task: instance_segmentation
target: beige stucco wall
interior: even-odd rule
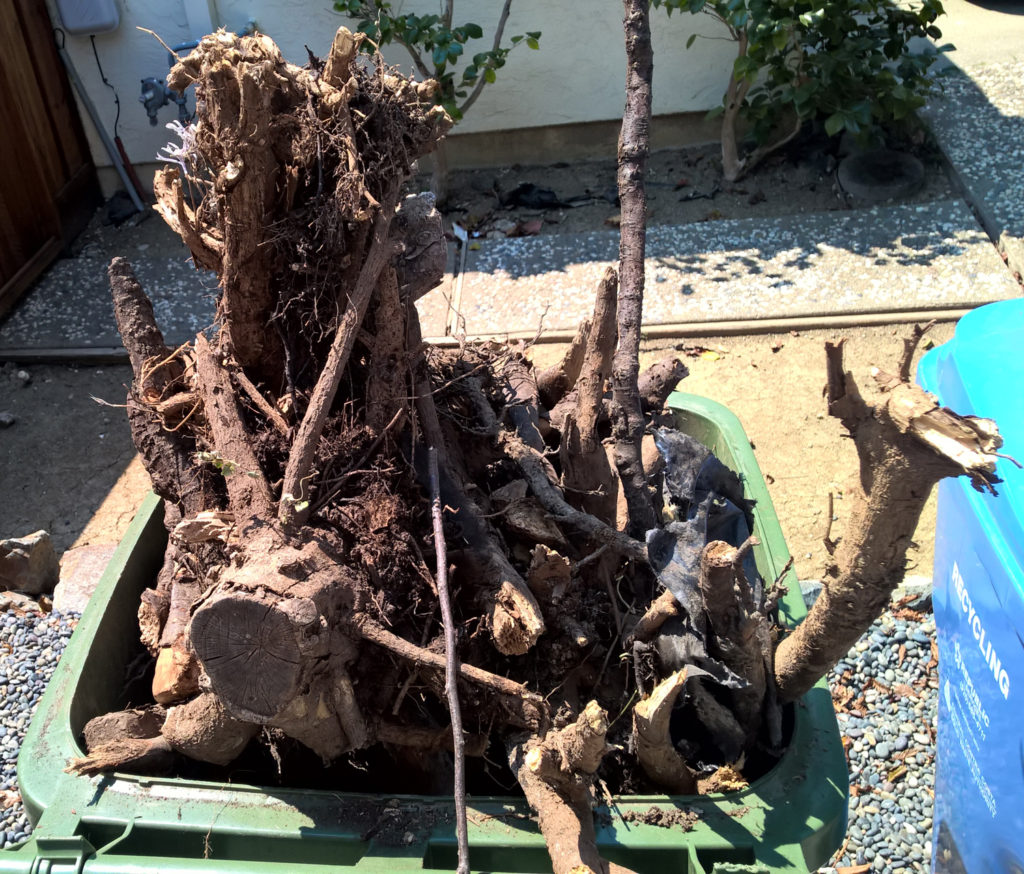
[[[618,119],[622,112],[625,59],[621,26],[621,0],[514,0],[506,35],[537,29],[544,32],[538,52],[522,46],[513,52],[494,85],[488,86],[455,133],[477,133]],[[167,73],[166,53],[153,37],[137,30],[137,26],[149,27],[171,46],[202,35],[211,24],[242,31],[250,20],[277,41],[287,59],[300,63],[306,59],[305,44],[318,54],[325,54],[335,30],[348,20],[332,10],[332,0],[119,0],[122,22],[116,32],[96,36],[96,46],[108,78],[120,93],[122,107],[119,132],[132,162],[149,163],[170,135],[163,124],[176,118],[176,106],[163,107],[158,127],[151,127],[138,98],[140,80],[146,76],[163,76]],[[721,37],[710,17],[652,11],[655,55],[654,114],[671,114],[707,110],[719,102],[735,47],[726,41],[700,39],[687,51],[685,41],[695,31]],[[67,37],[67,50],[112,135],[114,111],[111,93],[100,80],[87,35]],[[485,28],[481,48],[501,9],[501,0],[460,0],[456,4],[456,22],[473,21]],[[437,10],[438,0],[396,0],[395,6],[420,13]],[[83,112],[98,167],[111,164]],[[388,47],[387,60],[410,70],[409,58],[400,47]]]

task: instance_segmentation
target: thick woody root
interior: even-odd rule
[[[720,541],[710,543],[702,550],[699,585],[708,619],[708,652],[746,683],[745,687],[731,691],[731,710],[745,735],[744,747],[752,746],[762,728],[766,697],[769,693],[768,678],[771,674],[771,645],[769,619],[754,604],[752,590],[743,570],[743,558],[757,540],[751,538],[739,549]],[[777,744],[779,739],[773,737],[772,742]]]
[[[598,436],[598,423],[603,401],[606,380],[610,375],[616,340],[616,313],[617,273],[609,266],[599,286],[591,328],[586,343],[576,385],[576,405],[574,411],[566,415],[561,426],[562,437],[560,445],[559,458],[562,466],[564,487],[576,496],[580,508],[609,523],[614,521],[618,481]]]
[[[993,421],[960,416],[938,405],[934,398],[906,379],[876,371],[872,374],[879,394],[874,404],[864,400],[852,376],[843,369],[843,343],[827,344],[829,413],[839,418],[856,443],[862,470],[857,484],[846,491],[852,510],[845,534],[834,554],[834,565],[818,599],[801,625],[779,644],[775,656],[775,677],[782,700],[793,701],[805,693],[842,657],[885,608],[904,575],[907,551],[925,502],[937,482],[948,476],[968,476],[976,488],[994,490],[996,454],[1003,442]],[[898,369],[908,375],[908,362]]]
[[[173,762],[175,754],[216,765],[227,765],[239,755],[258,730],[257,726],[233,719],[220,704],[216,696],[210,693],[204,693],[189,701],[170,708],[164,713],[151,710],[138,710],[108,714],[91,720],[86,726],[84,733],[88,756],[71,761],[67,770],[73,773],[90,775],[109,770],[119,770],[143,773],[155,773],[167,770]]]
[[[428,444],[437,450],[441,479],[440,484],[442,503],[460,524],[462,538],[471,548],[463,568],[477,579],[495,648],[504,655],[521,655],[527,652],[544,632],[546,627],[540,606],[524,580],[508,559],[494,530],[476,502],[468,495],[467,480],[446,448],[448,444],[438,417],[429,370],[421,350],[422,339],[418,316],[410,304],[407,316],[409,335],[408,348],[416,352],[412,378],[417,390],[416,405]]]
[[[559,362],[539,373],[537,377],[538,394],[545,407],[552,409],[576,384],[584,362],[585,350],[589,343],[589,337],[592,330],[592,321],[584,320],[578,327],[569,347]]]
[[[560,730],[550,732],[541,739],[534,738],[524,743],[510,745],[509,760],[530,805],[537,813],[541,831],[545,838],[555,874],[580,874],[584,872],[625,872],[623,868],[607,863],[598,853],[592,811],[595,774],[606,751],[607,715],[595,701],[590,701],[575,722]]]
[[[665,622],[679,615],[680,609],[679,604],[672,592],[665,590],[654,600],[633,627],[627,640],[627,645],[631,647],[634,641],[648,642],[656,635]]]
[[[672,711],[686,681],[686,669],[675,672],[660,682],[649,696],[640,701],[633,709],[633,726],[637,757],[644,771],[653,782],[674,794],[694,794],[697,789],[695,777],[673,744],[669,730]]]

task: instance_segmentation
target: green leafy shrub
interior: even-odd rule
[[[653,6],[709,15],[722,24],[737,45],[737,54],[721,106],[712,112],[722,115],[723,173],[732,182],[754,167],[764,157],[796,136],[805,121],[820,120],[829,136],[846,130],[865,143],[879,124],[902,121],[922,106],[934,86],[934,52],[916,53],[910,43],[916,37],[941,37],[935,22],[944,12],[940,0],[925,0],[900,6],[885,0],[652,0]],[[755,147],[743,155],[737,141],[737,122],[741,116],[747,121]],[[689,48],[697,37],[693,34],[686,43]]]
[[[420,15],[395,11],[391,0],[335,0],[334,9],[358,19],[357,30],[366,33],[372,43],[381,46],[392,43],[404,46],[412,58],[418,72],[424,79],[433,78],[439,83],[438,101],[455,121],[459,121],[474,102],[486,85],[494,82],[510,51],[521,44],[538,50],[541,32],[535,31],[510,37],[507,45],[502,42],[512,0],[505,0],[493,37],[491,48],[472,55],[470,62],[456,72],[456,68],[467,55],[468,42],[484,38],[484,31],[479,25],[469,22],[454,27],[454,0],[445,0],[441,14]],[[363,44],[366,51],[373,51],[374,45]]]

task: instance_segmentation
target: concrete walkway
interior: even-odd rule
[[[1019,58],[980,64],[965,69],[953,69],[945,80],[945,93],[928,107],[925,117],[967,198],[976,209],[985,229],[1006,256],[1010,269],[1024,276],[1024,32],[1022,28]]]
[[[721,322],[967,308],[1017,295],[1020,291],[965,203],[948,200],[919,204],[882,207],[771,219],[724,220],[681,226],[655,226],[648,229],[644,318],[648,326],[696,325],[711,331]],[[618,231],[584,234],[481,241],[479,251],[470,251],[460,292],[456,281],[434,291],[420,303],[426,336],[465,333],[471,337],[499,333],[534,335],[542,324],[545,332],[571,330],[592,311],[596,286],[607,265],[617,261]]]

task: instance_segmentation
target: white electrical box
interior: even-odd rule
[[[63,28],[70,35],[88,35],[104,33],[116,30],[119,25],[119,11],[116,0],[55,0]]]

